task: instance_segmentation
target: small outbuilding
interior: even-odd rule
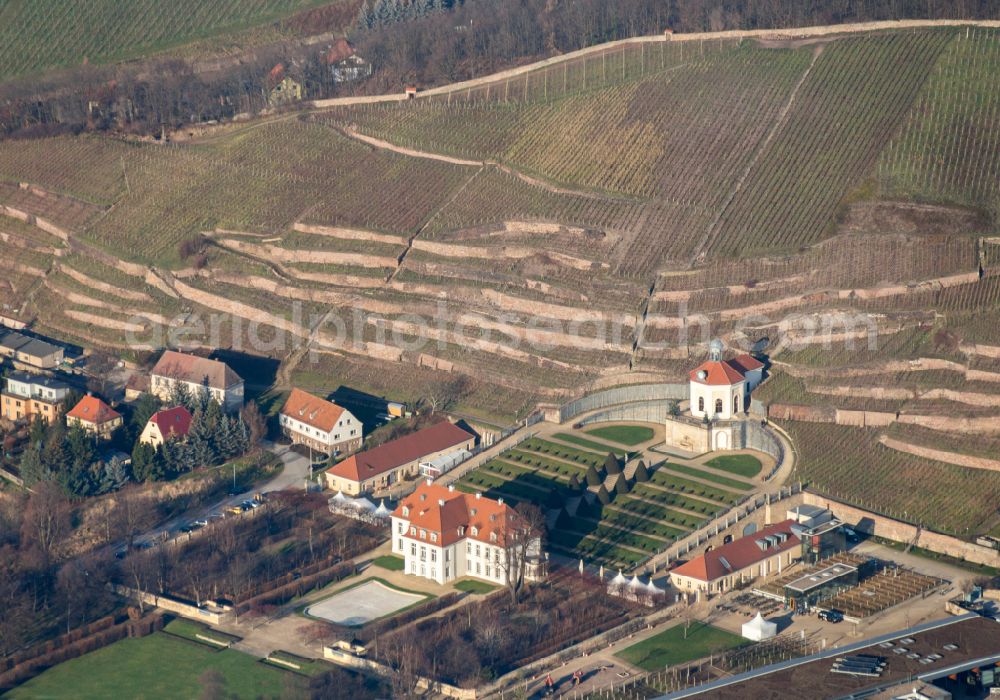
[[[741,632],[743,637],[752,641],[762,641],[777,636],[777,623],[766,621],[758,611],[756,616],[751,620],[742,625]]]

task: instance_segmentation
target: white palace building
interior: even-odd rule
[[[405,574],[420,576],[444,584],[457,578],[470,577],[501,585],[507,582],[507,551],[520,548],[508,547],[508,534],[526,526],[522,517],[508,504],[481,496],[455,491],[453,486],[437,485],[428,480],[418,486],[415,492],[403,499],[391,516],[392,552],[405,558]],[[536,537],[527,548],[525,579],[532,580],[541,577],[544,566],[539,541]]]

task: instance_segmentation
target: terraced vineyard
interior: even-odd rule
[[[1000,501],[1000,473],[964,468],[895,451],[879,444],[877,431],[822,424],[789,422],[783,424],[793,438],[801,457],[800,476],[821,492],[877,512],[943,532],[964,536],[996,530],[1000,525],[997,506]]]
[[[458,488],[516,502],[530,501],[549,513],[550,524],[548,535],[550,545],[556,552],[592,563],[631,569],[712,517],[743,500],[752,487],[748,481],[728,477],[715,471],[669,462],[661,463],[645,482],[634,475],[635,460],[624,467],[624,476],[629,486],[618,487],[612,482],[623,477],[604,472],[606,458],[614,444],[595,441],[584,433],[558,433],[551,438],[531,438],[460,478]],[[607,503],[602,503],[598,493],[603,489],[610,491]]]
[[[633,42],[466,91],[390,104],[277,115],[267,122],[228,125],[184,145],[137,143],[96,136],[59,137],[0,143],[0,207],[11,228],[0,244],[12,271],[4,278],[4,310],[37,316],[39,327],[78,342],[123,350],[130,334],[150,338],[156,324],[186,313],[217,320],[221,334],[203,344],[251,347],[252,337],[286,337],[257,351],[283,358],[308,338],[314,348],[289,375],[323,392],[359,382],[376,394],[412,399],[463,374],[471,379],[457,410],[502,424],[527,415],[538,400],[556,401],[642,375],[644,381],[675,380],[702,356],[711,336],[746,345],[767,338],[789,358],[836,354],[849,364],[911,357],[956,353],[928,347],[927,336],[942,331],[962,341],[998,346],[996,315],[1000,312],[997,231],[989,193],[996,180],[988,135],[995,95],[989,91],[997,32],[950,30],[874,34],[778,49],[751,42],[672,43]],[[939,391],[916,399],[833,396],[816,380],[798,377],[772,389],[795,392],[804,403],[893,410],[910,402],[930,411],[982,418],[990,413]],[[988,385],[945,383],[905,383],[909,391],[968,389],[987,394]],[[877,348],[842,342],[846,322],[877,339]],[[930,175],[914,154],[931,140],[939,162]],[[965,120],[961,139],[948,141],[951,108]],[[954,169],[974,155],[976,166],[964,176]],[[949,91],[957,83],[970,85],[964,98]]]

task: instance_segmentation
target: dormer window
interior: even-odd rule
[[[411,526],[410,531],[410,535],[412,536],[416,536],[416,528],[413,526]]]
[[[409,515],[409,508],[405,505],[402,510],[402,513],[404,517],[408,517]]]
[[[426,539],[427,535],[427,534],[426,530],[422,529],[420,531],[420,535],[421,539]]]
[[[497,535],[495,531],[490,534],[490,538],[491,542],[497,542]]]
[[[432,542],[437,542],[437,534],[435,533],[431,533],[430,538]]]
[[[474,536],[478,536],[479,532],[478,528],[476,526],[472,526],[471,529],[471,534]]]
[[[459,537],[464,537],[465,533],[465,528],[464,526],[460,526],[457,531]]]

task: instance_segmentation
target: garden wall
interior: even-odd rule
[[[836,517],[858,530],[867,534],[906,544],[912,543],[920,548],[975,563],[1000,568],[1000,551],[961,540],[955,537],[933,532],[852,506],[848,505],[818,494],[804,492],[804,503],[830,509]]]

